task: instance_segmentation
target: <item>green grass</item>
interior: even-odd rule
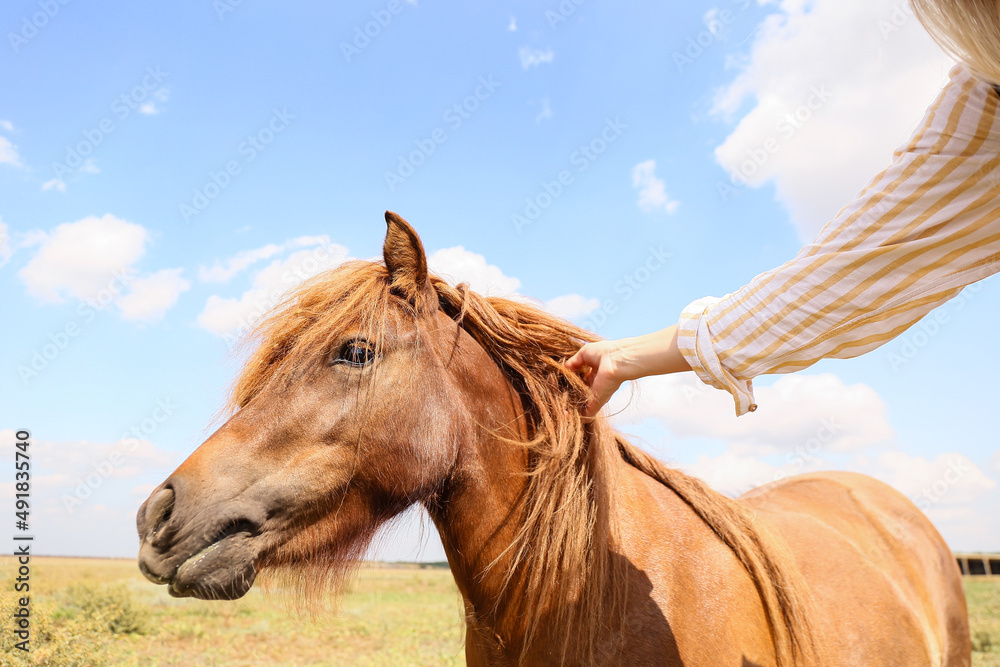
[[[313,620],[288,608],[280,594],[264,594],[255,589],[238,602],[213,602],[170,598],[165,589],[144,581],[133,560],[32,558],[32,651],[28,659],[13,648],[11,613],[17,596],[11,591],[16,562],[5,556],[0,563],[0,665],[40,665],[58,667],[191,665],[246,666],[268,664],[305,665],[410,666],[464,665],[464,626],[461,600],[448,569],[400,565],[363,567],[336,613]],[[974,667],[1000,667],[1000,579],[965,579],[974,646]]]
[[[970,624],[973,643],[973,667],[1000,667],[1000,578],[994,577],[987,579],[975,579],[966,577],[964,582],[969,611]]]

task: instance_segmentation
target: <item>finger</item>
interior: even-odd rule
[[[587,362],[591,351],[588,344],[584,346],[565,362],[565,366],[572,371],[578,371],[587,365],[594,365]]]
[[[580,370],[584,366],[581,353],[579,350],[578,352],[564,362],[564,366],[571,371],[576,371]]]

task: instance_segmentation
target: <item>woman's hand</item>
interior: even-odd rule
[[[649,335],[612,341],[601,341],[584,345],[576,354],[566,361],[565,366],[571,371],[582,372],[584,381],[590,386],[592,394],[583,411],[584,416],[594,417],[624,382],[647,376],[690,370],[690,366],[677,348],[676,329],[675,325]]]
[[[622,376],[622,349],[624,341],[600,341],[586,344],[564,364],[569,370],[583,373],[583,379],[591,389],[591,395],[583,411],[584,416],[594,417],[623,383],[630,378]]]

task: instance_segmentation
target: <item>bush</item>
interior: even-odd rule
[[[994,648],[1000,649],[1000,642],[996,642],[989,632],[978,631],[973,634],[972,641],[973,652],[986,653],[993,652]]]
[[[61,616],[73,619],[85,619],[113,634],[146,634],[149,630],[149,613],[147,609],[136,604],[128,588],[122,584],[103,586],[96,586],[88,584],[80,584],[69,587],[64,594],[65,600],[59,612]]]
[[[112,637],[103,624],[87,617],[59,619],[60,611],[51,603],[32,598],[30,622],[30,653],[15,649],[14,620],[11,614],[0,614],[0,652],[9,663],[4,664],[30,665],[38,667],[91,667],[108,664],[108,650]],[[1,607],[7,611],[15,607],[19,594],[5,593],[0,596]]]

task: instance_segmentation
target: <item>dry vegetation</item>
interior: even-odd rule
[[[264,594],[255,589],[238,602],[211,602],[171,598],[163,587],[154,586],[141,577],[134,560],[32,558],[32,585],[32,659],[25,661],[13,647],[10,611],[13,607],[13,559],[0,558],[0,633],[0,664],[69,667],[99,665],[349,665],[464,665],[464,642],[461,601],[449,571],[443,568],[395,567],[363,567],[350,593],[341,601],[338,613],[314,621],[288,608],[280,594]]]
[[[49,665],[63,667],[118,665],[393,665],[464,665],[462,609],[458,593],[447,568],[363,567],[351,592],[341,602],[339,613],[313,622],[286,608],[280,595],[265,595],[256,590],[237,602],[211,602],[170,599],[165,590],[142,579],[133,560],[32,558],[32,652],[28,660],[13,648],[10,613],[16,596],[11,592],[15,561],[0,558],[0,665]],[[965,581],[975,649],[973,667],[1000,667],[1000,578]]]
[[[1000,667],[1000,577],[976,579],[965,578],[965,588],[968,605],[974,653],[972,663],[973,667]]]

